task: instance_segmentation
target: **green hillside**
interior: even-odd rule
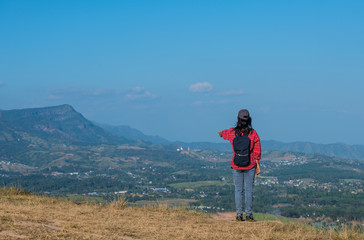
[[[52,143],[55,142],[69,143],[76,142],[99,143],[127,143],[128,141],[122,137],[114,135],[95,125],[73,109],[73,107],[69,105],[60,105],[60,106],[40,108],[2,111],[0,113],[0,142],[18,142],[22,141],[29,144],[40,143],[45,140]]]

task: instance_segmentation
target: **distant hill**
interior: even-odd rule
[[[261,142],[263,150],[272,150],[296,152],[307,153],[312,154],[316,153],[336,157],[350,159],[364,160],[364,145],[349,145],[341,143],[329,144],[320,144],[308,142],[299,142],[287,143],[270,140],[262,140]],[[103,124],[98,125],[117,135],[130,139],[137,140],[149,141],[156,144],[165,144],[172,145],[176,147],[180,147],[194,149],[212,149],[224,152],[231,152],[231,147],[230,143],[194,142],[185,142],[179,141],[173,142],[158,136],[149,136],[136,129],[126,126],[114,126]]]
[[[155,136],[147,135],[138,130],[125,125],[114,126],[106,124],[96,123],[95,124],[119,136],[121,136],[129,139],[136,140],[148,141],[157,144],[169,144],[172,143],[168,140],[158,136]]]
[[[0,111],[0,142],[18,142],[22,141],[29,142],[35,141],[35,139],[51,142],[76,142],[99,143],[128,143],[127,139],[123,137],[115,135],[94,124],[85,118],[79,113],[74,110],[72,106],[68,105],[60,105],[60,106],[14,110]]]
[[[277,141],[269,140],[261,140],[262,150],[275,150],[285,152],[298,152],[308,154],[313,154],[317,153],[333,157],[348,159],[364,160],[364,145],[349,145],[341,143],[329,144],[320,144],[308,142],[300,142],[286,143]],[[184,142],[175,142],[175,144],[179,145],[185,148],[189,147],[192,149],[215,149],[224,152],[231,152],[231,147],[230,143],[221,143],[199,142],[186,143]]]
[[[308,154],[321,154],[333,157],[348,159],[364,160],[364,145],[349,145],[341,143],[329,144],[320,144],[308,142],[300,142],[286,143],[277,141],[269,140],[261,140],[262,150],[275,150],[285,152],[298,152]],[[175,142],[175,144],[179,145],[185,148],[189,147],[192,149],[215,149],[222,152],[231,152],[231,147],[230,143],[221,143],[199,142],[186,143],[184,142]]]
[[[155,136],[147,135],[140,131],[132,127],[123,125],[119,126],[114,126],[106,124],[98,123],[94,123],[97,125],[111,132],[116,135],[121,136],[133,140],[148,141],[155,144],[159,144],[168,145],[166,149],[170,149],[172,147],[176,148],[178,147],[182,147],[186,149],[188,148],[196,150],[197,149],[212,149],[217,150],[223,152],[231,151],[231,147],[229,143],[222,143],[200,142],[187,142],[177,141],[173,142],[159,136]]]
[[[364,146],[360,145],[349,145],[341,143],[327,144],[320,144],[308,142],[297,142],[287,143],[276,141],[270,140],[262,141],[262,147],[266,150],[273,150],[286,151],[307,153],[311,154],[312,153],[317,153],[329,156],[341,158],[350,159],[364,160]]]

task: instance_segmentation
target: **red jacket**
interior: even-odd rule
[[[256,165],[255,161],[259,162],[261,158],[261,148],[260,139],[257,133],[254,129],[250,132],[248,136],[251,140],[250,145],[250,163],[248,166],[244,167],[240,167],[234,164],[233,160],[235,155],[234,149],[233,146],[233,141],[236,136],[235,133],[234,128],[230,128],[222,131],[222,136],[225,140],[229,140],[231,144],[233,152],[233,157],[231,162],[231,166],[233,169],[240,170],[247,170],[252,168]]]

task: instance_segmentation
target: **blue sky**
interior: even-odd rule
[[[235,124],[237,112],[242,108],[250,109],[254,126],[263,140],[296,141],[309,141],[317,143],[331,143],[364,144],[364,96],[362,92],[364,88],[364,1],[216,1],[212,0],[200,1],[138,1],[34,1],[0,0],[0,110],[70,104],[87,118],[94,121],[116,125],[128,125],[149,134],[161,136],[171,140],[220,142],[216,131],[231,127]]]

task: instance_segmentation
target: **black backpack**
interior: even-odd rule
[[[246,134],[242,135],[240,134],[235,137],[233,141],[233,146],[235,154],[233,161],[235,165],[242,167],[248,166],[250,163],[250,138],[247,136],[250,134]]]

